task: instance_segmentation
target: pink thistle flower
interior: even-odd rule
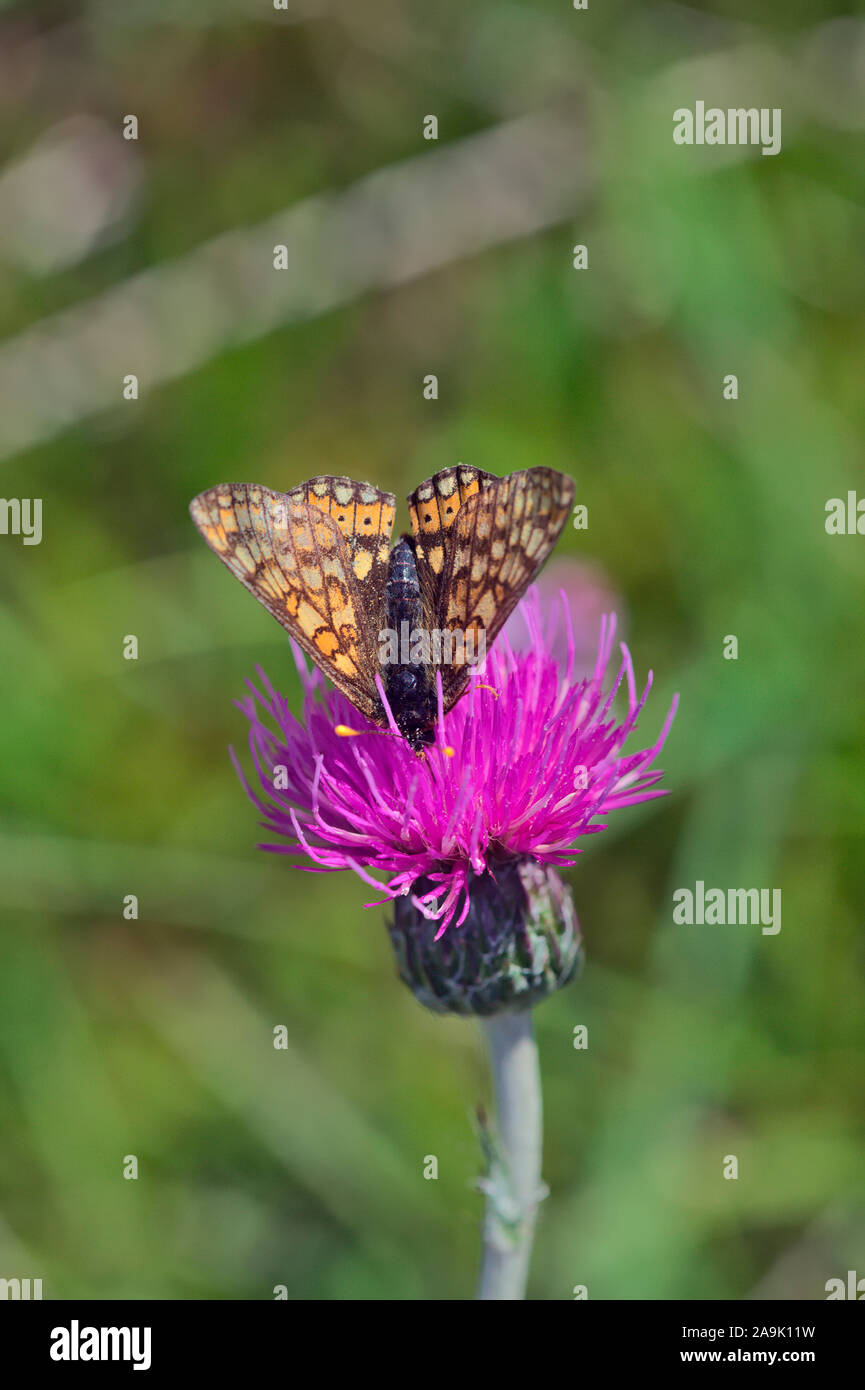
[[[260,689],[249,681],[250,694],[238,703],[250,722],[249,742],[260,791],[250,785],[231,751],[238,773],[273,838],[259,847],[296,856],[308,872],[349,869],[390,900],[411,902],[413,920],[427,919],[435,942],[465,924],[480,884],[506,879],[515,866],[536,866],[554,883],[556,869],[574,864],[583,837],[604,830],[611,812],[666,794],[657,785],[663,774],[652,766],[666,739],[678,703],[675,697],[656,741],[629,755],[622,748],[635,729],[652,687],[652,674],[638,693],[629,649],[621,644],[617,674],[608,682],[617,620],[604,618],[593,672],[575,680],[576,646],[564,593],[562,609],[568,635],[566,659],[559,665],[553,651],[556,636],[542,620],[536,590],[520,604],[530,644],[516,651],[503,634],[461,701],[446,715],[442,713],[440,688],[436,743],[419,758],[402,738],[383,736],[294,651],[305,693],[299,721],[259,669]],[[612,708],[621,689],[626,696],[627,710],[618,718]],[[347,724],[364,736],[346,738],[335,731]]]

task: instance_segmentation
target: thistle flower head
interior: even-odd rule
[[[507,883],[520,895],[529,880],[557,900],[556,869],[574,864],[583,837],[603,830],[612,811],[665,794],[657,785],[663,773],[652,766],[675,715],[675,699],[654,743],[628,755],[622,750],[645,705],[653,679],[638,693],[630,654],[623,644],[616,674],[608,680],[616,627],[615,616],[603,620],[594,669],[587,678],[575,679],[575,642],[565,601],[558,608],[568,634],[566,659],[556,661],[553,632],[543,620],[536,591],[520,604],[529,643],[517,651],[502,634],[463,699],[445,715],[440,701],[435,743],[419,758],[400,737],[383,737],[294,650],[304,690],[302,718],[297,719],[263,674],[239,705],[250,721],[249,742],[259,787],[253,788],[234,763],[271,836],[260,848],[294,855],[309,872],[349,869],[398,906],[396,922],[401,931],[416,929],[429,947],[464,928],[476,902],[489,917],[490,896]],[[557,974],[574,969],[578,938],[574,918],[574,949]],[[618,717],[613,707],[622,691],[627,709]],[[356,738],[341,735],[346,725],[359,732]]]

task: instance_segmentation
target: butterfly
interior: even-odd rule
[[[359,711],[382,729],[389,728],[379,680],[397,728],[416,753],[435,741],[438,671],[441,675],[444,711],[450,710],[468,687],[470,674],[551,552],[569,515],[574,495],[573,480],[549,468],[531,468],[501,478],[460,463],[423,482],[408,498],[412,529],[391,546],[396,496],[346,477],[318,476],[282,494],[253,484],[223,484],[201,493],[190,503],[191,518],[208,545]]]

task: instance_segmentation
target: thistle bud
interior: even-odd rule
[[[571,893],[552,867],[522,858],[495,867],[495,871],[469,877],[468,888],[470,907],[460,927],[452,927],[435,939],[441,923],[425,917],[412,899],[422,898],[432,885],[423,879],[414,885],[413,895],[396,899],[394,921],[388,925],[401,977],[422,1004],[435,1012],[486,1015],[530,1008],[570,980],[582,964],[581,938]]]

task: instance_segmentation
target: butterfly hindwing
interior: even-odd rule
[[[394,495],[345,478],[320,477],[282,494],[257,485],[231,484],[213,488],[195,498],[189,506],[194,523],[215,553],[357,708],[379,723],[383,717],[375,680],[378,668],[376,640],[384,621],[389,545],[395,510]]]
[[[382,599],[387,578],[391,539],[396,507],[395,496],[377,489],[367,483],[358,483],[346,477],[321,475],[292,489],[285,496],[295,502],[316,507],[329,516],[339,527],[350,555],[353,575],[358,584],[368,586],[365,592],[379,594]]]
[[[460,511],[487,483],[497,481],[493,475],[463,464],[443,470],[420,485],[408,498],[417,561],[428,618],[433,619],[442,608],[442,595],[446,584],[445,569],[452,531]]]
[[[442,472],[419,487],[409,499],[421,578],[427,606],[427,625],[472,636],[474,653],[478,651],[481,633],[487,650],[552,550],[568,517],[574,494],[573,480],[554,470],[536,467],[501,478],[461,466]],[[441,666],[445,709],[451,708],[466,687],[471,667],[466,662],[452,661]]]

